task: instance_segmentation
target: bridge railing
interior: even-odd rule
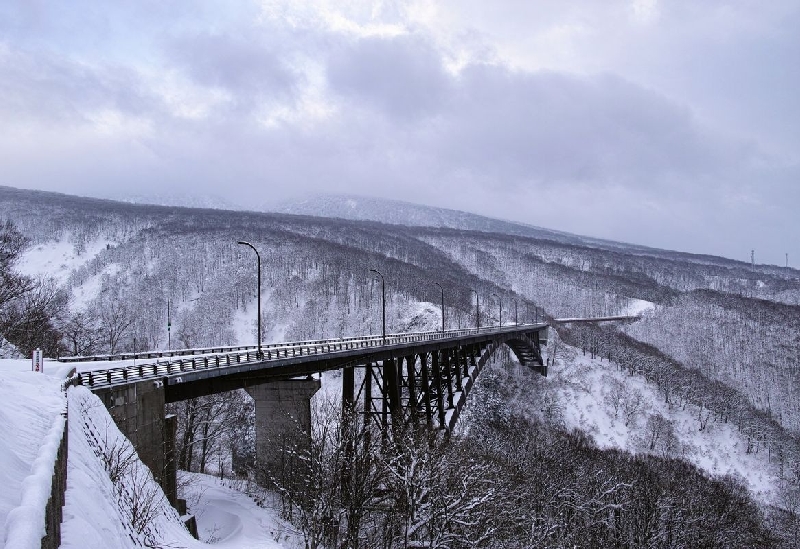
[[[235,346],[217,346],[183,349],[161,350],[152,350],[140,352],[130,352],[96,355],[59,357],[57,360],[64,363],[106,361],[115,361],[139,359],[152,359],[239,352],[249,352],[257,349],[258,345],[237,345]],[[359,341],[367,339],[382,340],[382,335],[370,335],[368,336],[353,336],[340,338],[305,340],[286,342],[262,344],[261,349],[269,349],[290,346],[299,346],[321,344],[332,342],[338,342]],[[387,334],[387,339],[405,336],[428,335],[435,333],[443,334],[442,338],[465,335],[471,333],[476,333],[476,328],[466,329],[448,330],[444,332],[407,332],[400,334]],[[492,328],[482,328],[483,331]]]
[[[198,348],[133,352],[97,355],[60,357],[56,360],[63,363],[104,361],[114,361],[140,359],[166,358],[180,356],[187,356],[252,351],[257,349],[258,345],[238,345],[236,346],[217,346]],[[262,344],[262,349],[267,349],[290,346],[321,344],[331,342],[343,342],[368,339],[381,339],[381,335],[372,335],[370,336],[359,336],[340,338],[308,340],[289,342]],[[394,337],[402,334],[394,334],[390,337]],[[403,335],[414,335],[408,333]]]
[[[327,354],[358,349],[364,349],[408,343],[440,340],[495,332],[509,329],[540,326],[522,324],[503,327],[496,327],[477,329],[473,328],[432,332],[416,332],[396,334],[387,334],[385,339],[380,335],[353,337],[262,345],[262,356],[258,357],[257,346],[246,346],[244,350],[191,356],[174,360],[88,371],[79,374],[80,382],[94,388],[127,383],[141,379],[167,376],[186,371],[214,368],[222,368],[242,364],[253,363],[297,357]]]

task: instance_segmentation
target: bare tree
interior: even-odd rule
[[[98,312],[99,325],[108,353],[113,354],[116,352],[122,338],[134,323],[135,317],[129,310],[126,302],[115,296],[102,292],[95,305]]]
[[[75,356],[89,355],[95,353],[98,345],[101,341],[102,335],[97,327],[97,320],[87,312],[79,312],[66,319],[60,326],[60,330],[69,351]]]

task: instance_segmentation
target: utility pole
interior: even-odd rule
[[[751,250],[751,270],[755,271],[754,270],[754,250]]]
[[[170,306],[171,301],[168,297],[167,304],[167,320],[168,342],[168,350],[172,349],[171,348],[171,329]]]

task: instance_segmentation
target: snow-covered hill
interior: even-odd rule
[[[0,216],[12,219],[32,243],[15,267],[34,278],[48,278],[67,295],[68,307],[57,314],[58,327],[65,330],[64,348],[102,352],[166,347],[168,332],[173,348],[255,342],[255,256],[236,241],[251,240],[261,253],[264,340],[279,341],[380,332],[381,285],[368,269],[376,268],[386,276],[388,331],[438,329],[441,317],[439,282],[444,289],[447,327],[474,326],[478,293],[482,326],[497,322],[501,304],[505,321],[517,312],[521,322],[542,314],[559,317],[644,313],[646,318],[631,326],[573,333],[558,327],[576,348],[562,344],[550,377],[539,384],[549,409],[562,427],[582,429],[601,447],[684,459],[715,477],[728,475],[742,480],[761,503],[782,505],[799,480],[785,467],[782,476],[774,470],[799,457],[795,428],[800,422],[800,409],[788,396],[799,394],[800,382],[791,367],[797,341],[779,334],[800,324],[800,284],[795,271],[595,241],[456,212],[426,210],[415,205],[341,197],[315,204],[313,211],[325,217],[148,206],[0,188]],[[586,357],[576,349],[582,345],[627,357],[623,368]],[[340,218],[358,216],[394,224]],[[34,205],[39,209],[35,221],[27,214]],[[309,213],[298,206],[292,213]]]
[[[183,207],[203,209],[236,210],[240,210],[247,209],[238,203],[227,198],[216,195],[184,194],[163,193],[159,194],[129,194],[120,196],[116,195],[108,195],[106,198],[134,204]]]
[[[515,222],[507,221],[461,211],[428,206],[402,201],[355,195],[327,194],[289,201],[273,206],[265,206],[264,210],[293,214],[378,222],[398,225],[447,228],[521,235],[565,241],[579,242],[582,238],[570,234]]]
[[[762,503],[776,505],[781,484],[780,471],[770,460],[767,451],[754,452],[750,441],[730,423],[712,420],[709,411],[696,406],[667,403],[658,389],[640,375],[630,375],[613,362],[585,354],[579,349],[561,344],[558,356],[547,380],[542,382],[544,400],[554,406],[550,411],[568,430],[577,429],[590,435],[600,448],[615,448],[634,453],[644,453],[684,459],[714,477],[729,476],[744,481],[751,493]]]

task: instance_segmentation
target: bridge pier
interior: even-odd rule
[[[302,452],[310,449],[311,433],[311,399],[321,386],[320,379],[288,379],[247,387],[246,390],[255,401],[256,456],[258,467],[266,480],[284,481],[297,463],[297,459],[287,459],[293,451]]]
[[[161,380],[149,380],[111,387],[96,392],[97,396],[102,400],[120,431],[130,440],[140,459],[151,471],[155,480],[161,485],[171,505],[177,505],[177,484],[176,480],[175,443],[176,417],[165,417],[165,394],[164,385]]]

